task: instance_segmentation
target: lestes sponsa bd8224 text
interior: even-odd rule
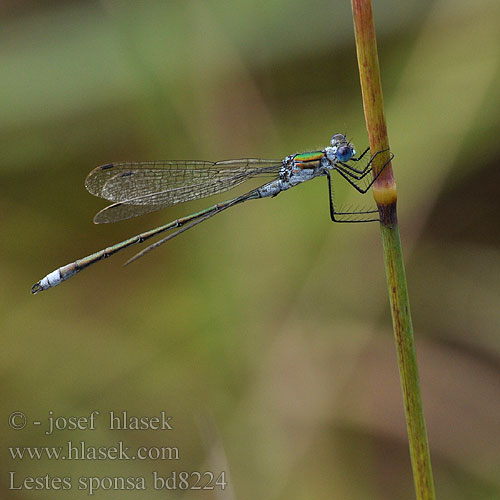
[[[88,176],[84,185],[90,193],[114,203],[99,212],[94,219],[95,223],[113,222],[149,213],[172,205],[213,195],[232,189],[250,178],[261,177],[274,177],[271,181],[242,195],[217,204],[203,210],[142,233],[57,269],[33,285],[31,290],[34,294],[55,286],[93,264],[137,243],[141,243],[168,230],[178,229],[140,252],[126,262],[130,263],[146,253],[194,226],[231,207],[252,199],[272,197],[297,185],[320,176],[325,176],[328,181],[330,215],[333,222],[363,222],[378,221],[378,210],[350,211],[337,211],[334,206],[331,172],[336,172],[363,195],[369,190],[376,178],[366,181],[373,160],[381,151],[374,154],[363,168],[356,168],[352,162],[362,161],[369,149],[357,158],[354,147],[343,134],[335,134],[331,140],[331,145],[321,150],[290,155],[282,160],[254,159],[241,159],[216,162],[202,161],[179,161],[125,162],[108,164],[95,168]],[[381,173],[387,162],[377,174]]]

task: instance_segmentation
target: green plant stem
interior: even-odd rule
[[[417,499],[435,500],[435,495],[429,448],[420,390],[419,378],[406,278],[398,224],[391,228],[381,225],[382,240],[389,293],[394,333],[397,351],[401,385],[403,395],[410,451],[416,495]]]
[[[391,163],[389,163],[374,184],[374,195],[380,214],[383,249],[392,318],[406,419],[410,453],[417,500],[435,500],[435,495],[429,448],[420,390],[419,378],[409,300],[404,263],[397,216],[397,191]],[[371,0],[352,0],[352,5],[358,61],[366,123],[372,153],[389,147],[384,111],[379,67]],[[375,174],[389,159],[389,152],[384,156],[379,154],[373,168]]]

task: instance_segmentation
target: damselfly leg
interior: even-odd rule
[[[378,172],[375,177],[371,179],[369,183],[362,186],[359,184],[371,170],[372,163],[376,156],[389,150],[386,149],[377,152],[372,156],[367,164],[363,169],[359,170],[343,162],[339,162],[333,170],[337,172],[351,185],[361,194],[365,194],[371,187],[385,168],[394,158],[394,154],[390,152],[390,157]],[[378,214],[378,210],[335,210],[333,190],[331,176],[330,172],[326,172],[328,182],[329,194],[329,201],[330,215],[333,222],[345,223],[364,222],[375,222],[380,220],[379,217],[374,217],[374,214]],[[366,154],[366,150],[356,161],[358,161]]]

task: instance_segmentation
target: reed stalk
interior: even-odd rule
[[[406,419],[408,438],[416,495],[417,500],[435,500],[435,495],[429,448],[420,390],[420,386],[412,322],[404,263],[397,216],[397,191],[391,162],[389,163],[374,183],[373,190],[380,216],[380,224],[385,265],[392,319]],[[366,123],[371,153],[388,149],[389,143],[385,118],[375,32],[371,0],[351,0],[353,15],[357,54]],[[390,155],[388,150],[376,157],[373,166],[374,176],[389,161]]]

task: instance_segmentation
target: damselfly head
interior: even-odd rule
[[[351,159],[355,154],[356,153],[354,148],[350,145],[344,145],[346,146],[342,146],[338,147],[337,152],[337,157],[339,161],[344,162],[345,162]]]
[[[345,135],[341,134],[336,134],[332,136],[331,141],[331,146],[333,147],[337,146],[344,144],[348,144],[348,141]]]
[[[349,160],[357,154],[353,146],[343,134],[336,134],[332,137],[331,142],[332,152],[334,153],[338,161],[345,162]]]

